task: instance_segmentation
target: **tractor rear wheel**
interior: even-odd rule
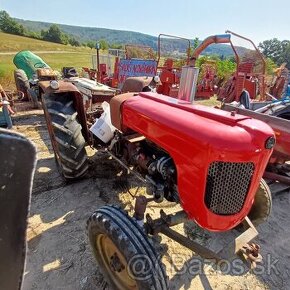
[[[167,278],[161,262],[148,238],[143,231],[132,218],[128,216],[126,212],[114,206],[103,206],[91,215],[87,222],[87,228],[89,241],[94,255],[109,285],[114,289],[126,290],[141,289],[163,290],[168,289],[167,282]]]
[[[254,225],[256,226],[266,221],[268,218],[271,212],[272,206],[272,201],[271,192],[269,187],[264,179],[261,179],[259,187],[256,193],[253,205],[248,215],[248,216]]]
[[[60,171],[64,178],[68,180],[78,179],[84,176],[88,170],[88,162],[85,147],[85,141],[82,132],[82,128],[77,119],[77,113],[74,107],[73,102],[70,97],[59,97],[52,96],[43,98],[43,104],[48,128],[57,164]]]
[[[14,77],[16,86],[18,91],[19,91],[23,92],[24,96],[24,100],[26,100],[28,99],[27,92],[29,88],[29,82],[26,74],[24,70],[20,69],[18,69],[14,71]]]

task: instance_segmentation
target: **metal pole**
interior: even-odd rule
[[[96,43],[97,57],[97,80],[99,83],[100,79],[100,65],[99,52],[100,46],[99,42]]]

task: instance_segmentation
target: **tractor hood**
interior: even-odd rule
[[[119,124],[112,119],[122,131],[130,129],[141,134],[165,150],[173,158],[177,171],[177,182],[179,195],[182,206],[189,216],[201,226],[210,230],[217,231],[227,230],[234,227],[242,221],[248,213],[252,205],[261,178],[273,149],[267,149],[266,142],[274,138],[274,131],[266,123],[245,116],[199,105],[193,105],[188,102],[153,93],[139,93],[138,95],[128,94],[117,96],[111,100],[111,112],[117,112],[120,119]],[[221,210],[224,203],[232,209],[228,212]],[[212,187],[212,180],[215,180],[216,187]]]

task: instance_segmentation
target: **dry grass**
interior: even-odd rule
[[[16,53],[22,50],[30,50],[38,55],[54,69],[59,70],[65,66],[73,66],[80,70],[83,67],[92,67],[92,55],[96,51],[86,47],[73,47],[69,45],[62,45],[24,37],[7,34],[0,32],[0,82],[5,89],[15,89],[13,71],[15,70],[15,66],[13,63],[13,58]]]
[[[87,47],[74,47],[70,45],[66,45],[58,44],[30,38],[8,34],[0,32],[0,40],[1,38],[0,47],[0,53],[4,53],[17,52],[21,50],[42,51],[66,51],[81,52],[85,52],[90,53],[91,49]]]
[[[194,102],[202,105],[213,107],[216,106],[220,106],[221,102],[217,100],[217,96],[216,95],[214,96],[209,99],[201,100],[197,100]]]

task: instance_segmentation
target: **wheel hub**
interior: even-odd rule
[[[110,265],[113,271],[118,272],[120,272],[125,269],[125,267],[122,263],[120,259],[117,254],[118,253],[114,253],[110,258]]]
[[[96,239],[96,246],[100,255],[106,271],[110,278],[110,279],[117,289],[124,290],[137,290],[138,288],[136,282],[129,273],[128,268],[128,264],[124,256],[117,247],[114,243],[108,236],[104,234],[99,234]]]

